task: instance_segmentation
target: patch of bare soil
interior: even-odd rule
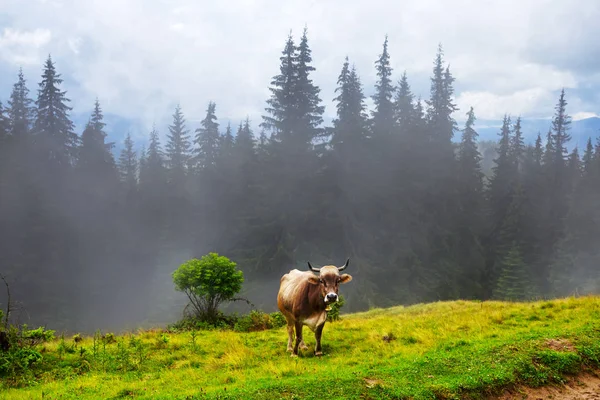
[[[557,400],[593,400],[600,399],[600,371],[592,371],[583,373],[572,378],[565,384],[548,386],[536,388],[523,387],[519,387],[507,390],[497,396],[493,396],[493,400],[544,400],[548,399]]]
[[[589,400],[596,399],[600,400],[600,370],[588,370],[571,378],[564,384],[555,384],[537,388],[533,388],[522,386],[504,390],[501,394],[488,399],[491,400],[543,400],[547,399],[558,400]],[[576,350],[573,345],[568,339],[548,339],[545,344],[549,348],[556,351],[572,352]]]
[[[566,339],[550,339],[546,341],[546,346],[551,349],[557,351],[565,351],[572,352],[576,350],[570,341]]]

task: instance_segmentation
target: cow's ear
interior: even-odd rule
[[[350,282],[352,280],[352,276],[348,274],[342,274],[340,277],[340,283],[342,283],[342,284]]]
[[[319,278],[317,276],[313,275],[310,275],[308,279],[309,283],[314,284],[314,285],[319,284]]]

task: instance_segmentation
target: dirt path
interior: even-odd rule
[[[494,400],[543,400],[547,399],[558,400],[600,400],[600,371],[583,373],[569,380],[567,384],[536,388],[520,387],[516,389],[508,390],[498,396],[493,397]]]

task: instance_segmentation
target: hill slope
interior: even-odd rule
[[[46,344],[43,367],[37,374],[38,385],[3,391],[2,399],[81,399],[104,398],[169,399],[272,399],[276,398],[295,399],[404,399],[461,398],[493,393],[509,385],[520,384],[535,386],[561,381],[567,373],[576,373],[586,366],[596,368],[600,362],[600,331],[596,322],[600,316],[600,296],[527,303],[478,302],[459,301],[382,309],[344,316],[342,320],[325,326],[323,337],[324,357],[313,357],[311,349],[292,359],[285,351],[287,336],[284,328],[252,333],[238,333],[230,331],[199,331],[194,339],[190,333],[141,332],[134,336],[118,337],[115,343],[106,344],[87,338],[69,351],[69,341]],[[314,346],[314,336],[305,327],[305,339],[309,346]]]

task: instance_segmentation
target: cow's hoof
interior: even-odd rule
[[[289,352],[293,352],[293,349],[294,348],[290,347],[289,348],[288,347],[286,351]]]
[[[298,356],[298,355],[293,353],[289,356],[293,358],[299,357]]]
[[[323,355],[322,351],[317,351],[316,353],[315,351],[315,356],[322,356]]]

